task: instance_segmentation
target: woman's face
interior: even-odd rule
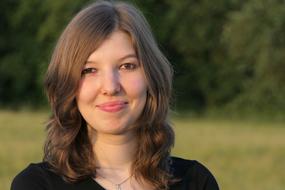
[[[131,38],[127,33],[117,30],[110,35],[89,57],[82,71],[82,76],[76,99],[79,110],[89,126],[96,130],[97,133],[116,134],[120,134],[129,130],[139,117],[144,107],[146,102],[147,86],[142,67],[139,62],[136,55],[135,50],[131,42]]]

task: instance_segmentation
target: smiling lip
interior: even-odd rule
[[[112,102],[101,103],[103,104],[99,104],[95,107],[97,107],[101,110],[107,112],[116,112],[120,111],[126,107],[128,103],[124,101],[110,101]]]

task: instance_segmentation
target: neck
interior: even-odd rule
[[[134,158],[137,146],[136,138],[134,132],[129,132],[122,134],[115,135],[111,134],[105,134],[97,133],[93,131],[91,137],[91,141],[93,146],[93,150],[98,168],[105,169],[118,170],[125,171],[129,171]]]

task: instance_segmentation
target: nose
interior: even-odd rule
[[[119,93],[121,89],[121,86],[119,77],[119,73],[114,71],[110,71],[103,74],[105,75],[102,77],[101,86],[101,93],[104,95],[111,96],[115,95]]]

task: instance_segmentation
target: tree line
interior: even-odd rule
[[[211,109],[245,112],[274,112],[285,113],[285,88],[283,84],[285,77],[285,0],[279,0],[179,0],[175,1],[169,0],[129,0],[142,10],[151,25],[160,47],[174,66],[175,73],[174,80],[174,107],[186,109],[202,113]],[[0,5],[1,9],[0,16],[0,106],[16,107],[25,105],[38,106],[47,105],[42,85],[44,73],[48,65],[51,54],[57,39],[69,20],[84,6],[91,2],[86,0],[76,0],[72,1],[66,0],[17,0],[1,0]]]

